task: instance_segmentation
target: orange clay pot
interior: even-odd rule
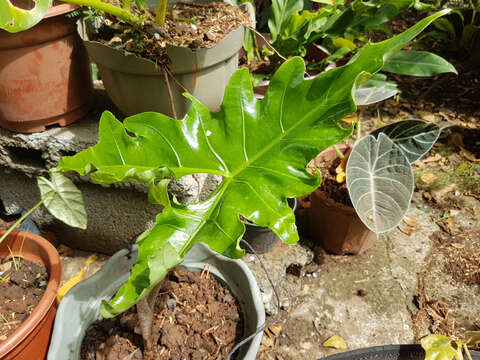
[[[310,206],[307,211],[308,217],[309,230],[314,240],[319,242],[323,248],[330,252],[338,255],[353,254],[358,254],[372,247],[376,240],[376,234],[368,229],[359,218],[353,207],[339,203],[328,197],[326,193],[317,188],[310,196]],[[333,148],[329,148],[318,155],[314,161],[330,161],[338,157],[338,156]],[[347,145],[340,145],[339,148],[343,153],[347,149]]]
[[[0,245],[0,257],[5,257],[10,255],[9,247],[15,256],[22,254],[24,259],[35,262],[40,263],[45,266],[49,275],[49,281],[45,292],[39,303],[33,312],[22,324],[19,328],[5,340],[0,343],[0,360],[40,360],[45,359],[48,348],[57,306],[56,298],[61,278],[61,269],[59,256],[55,248],[48,241],[41,237],[31,233],[21,232],[12,232]],[[5,232],[6,231],[0,231],[0,236]]]
[[[31,29],[13,34],[0,29],[0,126],[15,131],[29,133],[43,131],[46,126],[54,124],[67,125],[83,117],[89,110],[91,101],[92,89],[88,58],[82,42],[77,32],[76,20],[68,18],[64,15],[78,7],[72,4],[62,4],[51,8],[43,20]]]

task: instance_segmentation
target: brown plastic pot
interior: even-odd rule
[[[39,303],[33,312],[22,324],[16,331],[0,344],[0,360],[38,360],[45,359],[48,348],[57,306],[56,298],[61,278],[61,268],[59,256],[55,248],[45,239],[35,234],[19,231],[21,232],[14,232],[5,239],[0,245],[0,257],[5,257],[10,255],[9,247],[14,255],[22,254],[24,259],[42,264],[46,267],[49,275],[49,281],[46,290]],[[6,231],[0,231],[0,237],[1,235]]]
[[[339,203],[328,197],[326,193],[317,188],[310,196],[310,206],[307,211],[308,221],[310,233],[314,238],[314,240],[318,240],[323,248],[332,253],[340,255],[351,254],[359,254],[370,248],[374,245],[376,238],[376,234],[368,229],[359,218],[353,207]],[[329,148],[317,156],[314,162],[323,161],[330,161],[334,159],[338,156],[333,148]],[[345,145],[340,145],[340,150],[345,151],[348,147]]]
[[[76,20],[64,16],[77,7],[70,3],[51,7],[45,17],[40,23],[28,30],[12,34],[0,29],[0,126],[10,130],[29,133],[43,131],[46,126],[54,124],[65,126],[83,117],[90,109],[92,90],[90,71],[88,59],[85,49],[77,31]]]

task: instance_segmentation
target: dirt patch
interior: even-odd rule
[[[332,160],[323,160],[315,159],[314,161],[315,165],[320,171],[322,178],[322,182],[320,188],[321,191],[325,192],[328,196],[330,198],[341,204],[352,207],[352,205],[346,184],[346,182],[339,183],[337,180],[337,167],[341,164],[342,160],[338,157]]]
[[[241,309],[238,300],[232,296],[231,292],[212,275],[198,273],[182,269],[175,269],[169,273],[162,285],[156,306],[156,313],[153,326],[154,336],[158,339],[157,352],[157,359],[220,359],[225,357],[237,342],[241,340],[243,333],[243,322],[240,315]],[[121,359],[128,355],[132,359],[143,359],[143,345],[138,325],[136,311],[130,310],[115,318],[101,320],[94,323],[88,331],[82,345],[81,359]]]
[[[1,260],[0,269],[0,341],[3,341],[10,335],[30,316],[42,297],[48,282],[48,276],[46,268],[39,264],[18,258],[13,262],[11,258],[5,258]]]
[[[167,9],[165,25],[161,27],[153,23],[155,15],[155,9],[150,9],[148,13],[151,19],[146,21],[146,25],[140,29],[136,29],[112,17],[107,17],[100,28],[97,34],[90,38],[118,49],[123,49],[155,62],[162,63],[168,61],[165,54],[166,44],[170,45],[195,49],[211,47],[216,44],[230,32],[244,25],[249,25],[249,15],[245,8],[232,5],[222,2],[215,2],[207,4],[199,3],[178,2]]]

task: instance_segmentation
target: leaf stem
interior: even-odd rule
[[[165,21],[166,12],[167,6],[167,0],[159,0],[156,11],[156,17],[155,21],[157,25],[162,26],[164,25]]]
[[[337,145],[333,145],[333,147],[335,151],[341,160],[342,160],[346,157],[344,155],[340,150]]]
[[[361,112],[359,109],[357,117],[357,121],[356,125],[357,125],[356,137],[356,141],[357,143],[360,139],[361,133]]]
[[[43,204],[44,200],[42,199],[33,207],[20,218],[4,233],[0,239],[0,244],[2,243],[4,239],[22,223],[28,216],[40,206]]]
[[[64,2],[71,3],[83,6],[94,8],[105,12],[121,19],[135,26],[141,26],[141,19],[133,14],[126,10],[108,3],[106,3],[100,0],[61,0]],[[125,6],[126,1],[121,3]]]

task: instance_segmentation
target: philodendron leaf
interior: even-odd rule
[[[438,125],[420,120],[414,119],[407,119],[388,125],[382,127],[372,132],[371,135],[377,138],[380,133],[387,135],[400,149],[411,164],[419,159],[428,152],[437,140],[441,132],[441,129]]]
[[[451,72],[457,74],[457,72],[453,65],[441,57],[429,52],[408,50],[410,51],[401,51],[396,54],[387,61],[383,69],[385,71],[397,74],[422,77],[426,77]]]
[[[35,7],[29,10],[16,7],[8,0],[0,0],[0,28],[12,33],[14,33],[29,29],[42,20],[50,5],[50,0],[31,0],[35,3]]]
[[[38,185],[44,205],[51,214],[68,225],[86,230],[87,224],[87,217],[84,205],[82,194],[79,189],[75,186],[71,180],[59,173],[51,173],[51,181],[43,177],[38,177],[37,180]]]
[[[463,360],[462,349],[462,344],[458,341],[454,342],[451,338],[441,335],[431,334],[421,339],[421,347],[426,351],[425,360],[450,360],[454,359],[459,360]]]
[[[166,187],[160,180],[167,176],[178,178],[187,174],[206,173],[222,175],[223,181],[207,200],[196,204],[184,205],[171,201],[157,218],[156,225],[138,239],[139,255],[129,280],[108,304],[104,303],[101,310],[102,316],[111,317],[126,310],[142,297],[163,278],[168,270],[182,261],[186,252],[197,242],[205,242],[213,250],[230,257],[241,257],[243,253],[238,243],[245,230],[240,215],[261,226],[270,227],[284,242],[293,243],[298,240],[294,215],[286,200],[312,192],[320,184],[320,177],[309,173],[306,168],[308,162],[324,149],[340,141],[351,134],[351,129],[344,129],[338,124],[341,118],[356,111],[352,95],[357,76],[365,71],[373,74],[382,68],[384,59],[401,48],[434,20],[448,12],[444,11],[427,18],[405,32],[389,40],[376,44],[369,44],[346,65],[322,74],[311,80],[304,80],[305,66],[301,58],[295,57],[284,63],[273,76],[264,98],[258,101],[254,95],[250,76],[247,69],[240,69],[232,77],[226,90],[220,112],[213,113],[191,96],[186,95],[192,103],[192,108],[183,120],[178,121],[158,113],[143,113],[127,118],[122,124],[110,112],[104,112],[100,121],[98,144],[72,157],[63,157],[57,170],[62,171],[74,170],[82,174],[89,173],[94,181],[105,184],[121,181],[132,180],[148,182],[154,192],[150,198],[157,203],[167,203]]]
[[[346,172],[346,181],[351,201],[359,217],[368,228],[376,233],[382,233],[392,230],[400,223],[409,207],[414,188],[414,181],[413,172],[409,162],[400,149],[385,134],[380,133],[377,139],[369,135],[360,140],[353,148],[347,163]]]

